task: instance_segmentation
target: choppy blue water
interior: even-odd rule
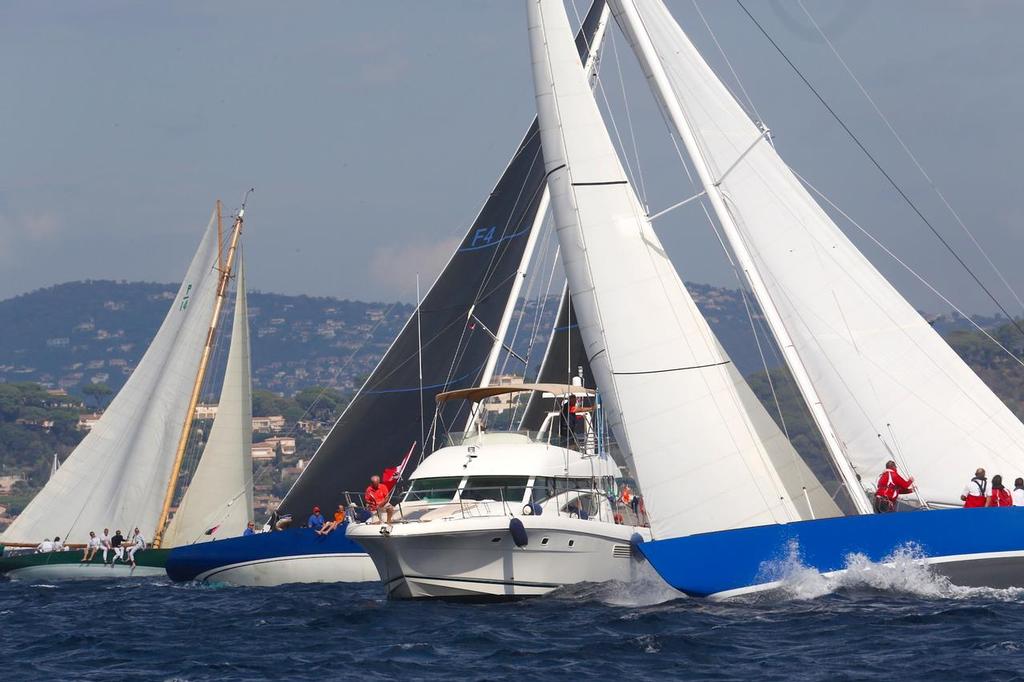
[[[9,680],[95,679],[216,680],[285,679],[448,679],[471,680],[558,678],[649,679],[964,679],[1020,679],[1024,664],[1024,591],[957,590],[919,571],[875,571],[836,582],[796,570],[785,595],[755,601],[718,603],[682,598],[652,579],[637,585],[606,584],[566,588],[547,597],[513,603],[476,605],[429,602],[387,602],[378,584],[297,585],[274,588],[251,588],[175,585],[158,579],[48,584],[0,583],[0,677]]]

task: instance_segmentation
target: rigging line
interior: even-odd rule
[[[526,285],[520,289],[520,298],[516,302],[515,316],[516,320],[506,345],[509,349],[514,349],[522,329],[527,307],[534,294],[534,289],[538,280],[538,268],[530,267],[524,275]],[[538,229],[543,233],[538,240],[535,257],[531,264],[538,263],[543,267],[549,252],[551,231],[546,229],[547,221],[546,217]],[[506,352],[501,363],[499,374],[503,375],[507,373],[512,354]],[[528,350],[524,364],[528,365]]]
[[[797,3],[844,69],[854,82],[901,147],[946,208],[982,255],[988,264],[1019,305],[1024,309],[1024,303],[982,246],[957,212],[952,206],[902,138],[846,62],[840,54],[835,46],[804,5],[802,0],[797,0]]]
[[[807,187],[828,204],[908,272],[954,310],[964,318],[981,333],[1020,365],[1024,367],[1024,361],[1010,350],[985,329],[963,311],[887,247],[840,208],[825,195],[791,167],[786,167]]]
[[[753,101],[747,92],[737,72],[734,68],[725,51],[721,45],[716,35],[699,6],[697,0],[692,0],[692,4],[712,39],[719,53],[733,77],[743,97],[750,109],[750,112],[757,121],[764,122]]]
[[[924,215],[894,179],[881,165],[853,132],[774,40],[740,0],[735,0],[738,4],[765,37],[837,122],[906,203],[989,298],[1006,317],[1022,336],[1024,336],[1024,328],[1006,309],[991,292],[950,244]]]
[[[632,121],[631,112],[620,60],[618,54],[614,30],[610,35],[610,41],[611,45],[626,115],[628,128],[630,136],[637,169],[637,175],[639,182],[639,186],[644,205],[647,206],[647,194],[646,189],[634,126]]]

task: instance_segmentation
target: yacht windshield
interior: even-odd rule
[[[434,503],[452,501],[461,481],[461,477],[436,477],[428,478],[414,479],[404,501],[424,501]]]
[[[469,478],[461,494],[461,500],[500,500],[517,503],[522,501],[526,491],[528,480],[528,476],[478,476]]]

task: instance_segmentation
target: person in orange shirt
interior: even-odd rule
[[[316,535],[326,535],[338,528],[338,527],[344,523],[346,516],[345,508],[343,504],[339,504],[334,514],[332,521],[328,521],[320,530],[316,531]]]
[[[382,514],[386,512],[386,524],[391,526],[394,510],[394,506],[388,502],[390,495],[390,489],[386,486],[382,485],[380,476],[375,475],[371,477],[370,484],[364,492],[364,497],[366,506],[369,511],[376,514],[379,520],[383,522]]]

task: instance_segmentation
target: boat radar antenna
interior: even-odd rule
[[[224,267],[218,270],[220,274],[213,313],[205,344],[201,354],[199,368],[194,382],[177,449],[154,536],[153,547],[159,549],[169,520],[170,510],[182,465],[195,412],[199,399],[217,332],[221,309],[226,298],[229,284],[242,230],[245,205],[249,194],[254,191],[251,187],[244,195],[242,204],[233,225]]]

